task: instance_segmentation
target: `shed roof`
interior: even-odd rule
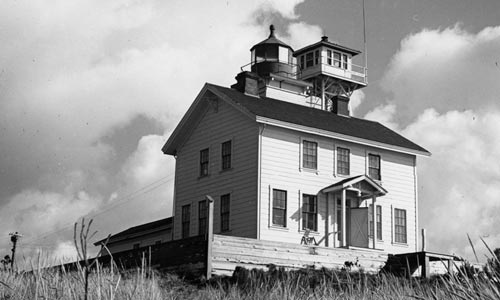
[[[136,236],[141,233],[149,233],[165,229],[171,228],[172,226],[173,217],[169,217],[151,222],[131,227],[125,230],[111,236],[109,240],[111,242],[113,242],[130,238]],[[96,246],[107,240],[107,237],[94,243]]]

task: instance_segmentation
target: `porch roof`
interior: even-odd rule
[[[341,191],[345,189],[357,191],[366,198],[373,195],[378,196],[383,196],[389,192],[385,189],[373,179],[366,175],[357,175],[359,176],[350,177],[335,183],[321,190],[323,193]]]

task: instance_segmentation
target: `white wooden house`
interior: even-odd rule
[[[431,155],[428,151],[379,123],[350,116],[348,103],[353,91],[367,85],[365,69],[354,65],[351,59],[361,52],[329,42],[326,36],[320,41],[294,52],[292,48],[276,38],[272,26],[269,38],[251,48],[250,70],[236,75],[237,83],[230,88],[206,83],[162,149],[164,153],[176,158],[175,179],[173,240],[204,234],[207,222],[206,194],[214,198],[214,233],[261,240],[299,244],[306,231],[320,246],[350,248],[373,248],[389,253],[417,252],[418,210],[417,157]]]

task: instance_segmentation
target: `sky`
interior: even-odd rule
[[[23,235],[18,246],[18,256],[29,257],[40,250],[50,259],[74,258],[73,224],[83,217],[94,220],[95,240],[139,224],[171,216],[175,161],[161,153],[162,146],[205,82],[229,86],[242,65],[249,63],[251,46],[266,38],[270,23],[275,24],[278,37],[296,49],[317,41],[324,35],[343,45],[364,51],[361,0],[315,1],[311,0],[207,1],[112,0],[108,1],[5,1],[0,2],[0,196],[0,257],[10,253],[9,233],[18,231]],[[428,250],[460,255],[476,261],[466,234],[468,233],[481,261],[486,251],[481,238],[492,248],[500,247],[500,133],[500,2],[496,0],[371,0],[366,3],[366,43],[369,86],[354,95],[352,103],[355,116],[379,121],[432,152],[432,157],[418,158],[419,226],[427,229]],[[354,63],[365,65],[363,54]]]

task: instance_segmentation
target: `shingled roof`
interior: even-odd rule
[[[430,155],[429,151],[407,139],[394,131],[377,122],[353,117],[340,116],[336,114],[326,111],[265,97],[259,98],[244,94],[232,89],[211,84],[206,85],[224,95],[231,101],[238,106],[256,116],[323,130],[344,135],[384,144],[413,150],[425,155]]]

